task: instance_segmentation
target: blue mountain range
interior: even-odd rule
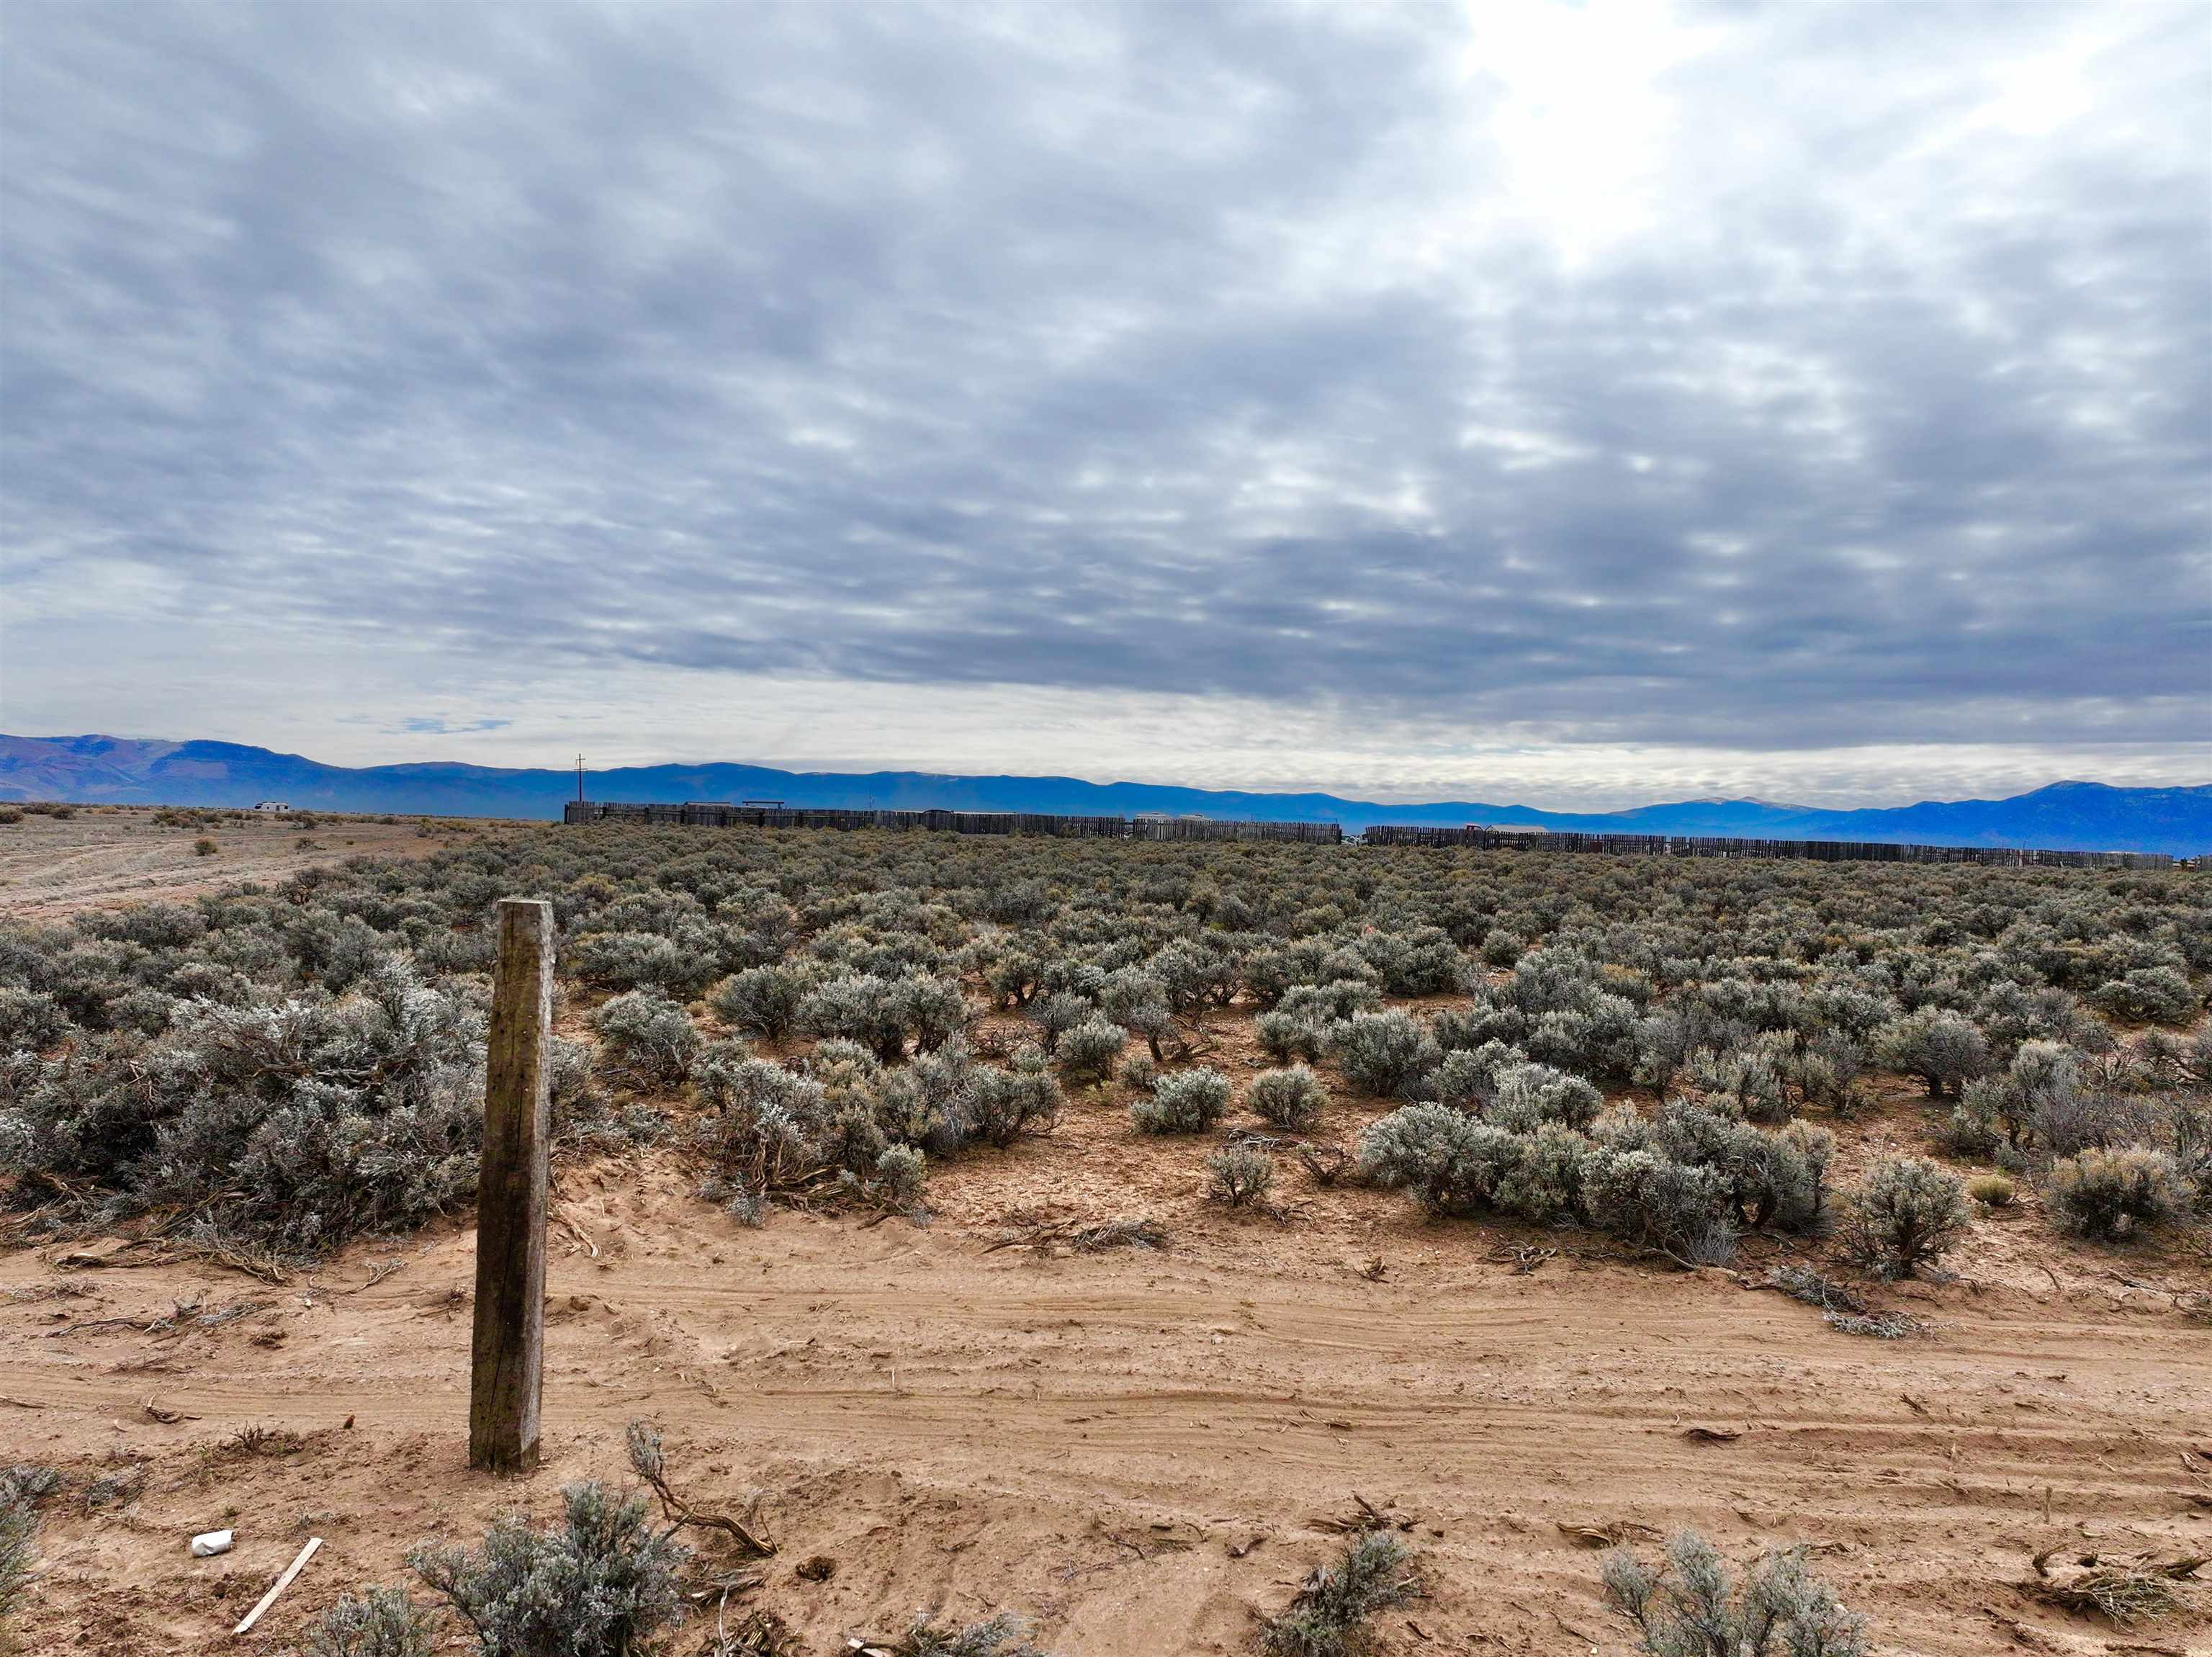
[[[623,767],[587,774],[591,798],[622,801],[778,800],[793,806],[860,808],[1009,810],[1079,814],[1189,813],[1219,818],[1339,821],[1352,833],[1375,823],[1520,825],[1541,829],[2165,852],[2190,857],[2212,852],[2212,784],[2173,788],[2124,788],[2065,781],[2008,799],[1924,801],[1907,807],[1838,811],[1752,800],[1690,800],[1601,813],[1552,812],[1474,801],[1390,805],[1319,794],[1255,793],[1047,777],[799,772],[732,763]],[[573,771],[428,763],[346,768],[253,746],[209,741],[163,741],[84,735],[50,739],[0,736],[0,799],[239,807],[269,798],[322,810],[554,819],[577,789]]]

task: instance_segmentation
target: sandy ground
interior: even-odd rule
[[[392,824],[327,817],[307,829],[284,817],[222,821],[203,827],[157,825],[151,808],[79,807],[69,819],[28,813],[21,823],[0,825],[0,917],[51,923],[86,906],[118,907],[137,902],[184,900],[247,880],[273,884],[301,869],[365,853],[390,856],[422,856],[461,838],[442,833],[423,838],[414,818]],[[194,842],[204,836],[217,841],[218,851],[204,857],[195,853]]]
[[[1117,1106],[1103,1100],[1074,1108],[1059,1136],[947,1170],[933,1227],[783,1213],[750,1231],[691,1198],[672,1166],[623,1160],[562,1171],[550,1285],[544,1468],[512,1482],[465,1470],[471,1236],[465,1227],[349,1254],[314,1278],[272,1286],[205,1264],[75,1270],[26,1252],[0,1261],[0,1446],[66,1468],[75,1489],[48,1511],[45,1577],[20,1630],[26,1651],[285,1650],[305,1617],[347,1588],[402,1577],[401,1556],[422,1536],[473,1538],[498,1511],[551,1512],[565,1480],[623,1475],[622,1428],[642,1416],[667,1432],[677,1484],[702,1506],[757,1514],[780,1550],[757,1593],[820,1652],[898,1628],[916,1607],[1031,1612],[1056,1651],[1119,1656],[1254,1649],[1255,1615],[1282,1605],[1359,1496],[1407,1519],[1428,1558],[1429,1599],[1382,1624],[1380,1651],[1617,1653],[1629,1647],[1595,1595],[1595,1556],[1560,1526],[1695,1526],[1735,1550],[1804,1541],[1892,1653],[2212,1650],[2212,1621],[2164,1622],[2125,1633],[2039,1606],[2019,1591],[2037,1550],[2212,1551],[2212,1488],[2185,1457],[2212,1450],[2212,1336],[2180,1320],[2160,1289],[2206,1281],[2201,1261],[2063,1252],[2031,1210],[1982,1226],[1950,1286],[1911,1285],[1902,1303],[1935,1323],[1927,1337],[1882,1343],[1832,1331],[1812,1309],[1717,1272],[1677,1273],[1609,1258],[1585,1236],[1426,1223],[1383,1193],[1322,1190],[1290,1224],[1206,1209],[1198,1192],[1199,1142],[1132,1140]],[[988,1252],[1009,1214],[1158,1217],[1176,1236],[1166,1253]],[[226,1632],[310,1533],[326,1546],[261,1630],[240,1642]],[[118,1473],[144,1488],[126,1507],[88,1507],[88,1482]],[[240,1533],[234,1554],[191,1561],[188,1536],[226,1526]],[[236,1437],[252,1425],[298,1435],[296,1447],[254,1455]],[[1526,1275],[1509,1251],[1528,1243],[1560,1250]],[[794,1574],[817,1555],[837,1563],[826,1583]]]
[[[314,1276],[271,1284],[204,1262],[72,1265],[70,1248],[0,1254],[0,1459],[56,1463],[70,1487],[46,1508],[43,1572],[15,1631],[25,1653],[288,1652],[307,1617],[364,1582],[405,1581],[404,1551],[425,1536],[473,1542],[501,1511],[552,1514],[565,1481],[624,1477],[624,1423],[660,1423],[676,1486],[704,1508],[746,1512],[780,1549],[740,1606],[769,1606],[823,1657],[854,1635],[891,1635],[922,1606],[967,1619],[1016,1608],[1066,1657],[1255,1652],[1258,1616],[1281,1608],[1361,1497],[1402,1521],[1425,1556],[1426,1599],[1377,1623],[1377,1653],[1627,1653],[1630,1643],[1596,1593],[1596,1553],[1561,1526],[1697,1526],[1735,1554],[1805,1542],[1888,1654],[2212,1653],[2212,1615],[2118,1629],[2043,1606],[2023,1591],[2039,1550],[2212,1554],[2212,1332],[2180,1318],[2173,1292],[2212,1284],[2202,1239],[2118,1252],[2063,1241],[2030,1204],[1979,1221],[1948,1284],[1907,1284],[1889,1301],[1929,1321],[1925,1337],[1884,1343],[1833,1331],[1810,1307],[1742,1286],[1795,1246],[1750,1239],[1735,1275],[1632,1263],[1589,1234],[1423,1221],[1400,1197],[1316,1185],[1284,1158],[1284,1219],[1226,1212],[1203,1197],[1206,1139],[1140,1139],[1110,1093],[1079,1096],[1054,1136],[948,1162],[932,1174],[933,1224],[781,1211],[750,1230],[689,1195],[693,1177],[666,1151],[559,1168],[550,1286],[544,1467],[512,1481],[465,1468],[473,1232],[461,1222],[352,1250]],[[197,868],[186,831],[106,830],[73,822],[76,901],[141,895],[129,879],[234,880],[240,868]],[[1171,1249],[1090,1255],[992,1246],[1038,1220],[1136,1217],[1166,1226]],[[1839,1126],[1841,1184],[1873,1154],[1922,1144],[1930,1120],[1908,1087],[1891,1083],[1875,1110]],[[252,1636],[228,1631],[311,1534],[325,1546]],[[331,851],[422,849],[412,828],[331,827]],[[1215,1062],[1239,1076],[1258,1066],[1247,1016],[1225,1016]],[[1382,1105],[1338,1102],[1316,1136],[1346,1143]],[[191,1534],[234,1528],[234,1552],[193,1561]],[[670,1648],[699,1653],[714,1629],[710,1611]],[[1557,1251],[1524,1273],[1516,1250]]]

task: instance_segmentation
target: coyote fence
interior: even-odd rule
[[[1367,827],[1362,838],[1366,845],[1468,847],[1476,849],[1704,858],[1778,859],[1929,864],[1957,863],[2004,867],[2049,867],[2129,869],[2171,868],[2176,861],[2166,854],[1739,838],[1535,832],[1472,825],[1461,828],[1379,825]]]
[[[977,835],[1127,839],[1143,841],[1254,841],[1339,844],[1345,838],[1340,824],[1332,822],[1244,821],[1195,818],[1090,816],[1029,813],[787,807],[697,801],[676,804],[579,801],[566,804],[563,820],[568,824],[623,823],[733,827],[921,831]]]

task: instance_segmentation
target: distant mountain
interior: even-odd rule
[[[2212,784],[2172,789],[2115,788],[2087,782],[2063,782],[2006,801],[1924,801],[1905,807],[1834,811],[1752,800],[1696,800],[1605,813],[1565,813],[1474,801],[1391,806],[1321,794],[1262,794],[1049,777],[945,776],[916,772],[799,773],[737,764],[629,767],[587,773],[592,798],[623,801],[776,799],[793,806],[1029,811],[1082,814],[1192,813],[1218,817],[1340,821],[1350,832],[1379,822],[1445,825],[1475,822],[1563,830],[2158,851],[2188,856],[2212,851]],[[213,742],[167,742],[88,735],[49,739],[0,736],[0,799],[235,806],[270,798],[319,809],[555,819],[576,790],[573,772],[434,763],[345,769],[252,746]]]

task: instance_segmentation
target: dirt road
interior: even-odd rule
[[[0,1439],[9,1455],[63,1462],[80,1484],[45,1531],[48,1575],[22,1623],[27,1651],[283,1649],[307,1614],[362,1581],[400,1579],[405,1547],[434,1532],[471,1539],[505,1507],[550,1512],[564,1480],[621,1475],[623,1424],[646,1416],[666,1429],[678,1484],[703,1505],[734,1511],[762,1491],[761,1522],[781,1546],[761,1595],[825,1654],[846,1634],[891,1632],[918,1606],[1030,1611],[1054,1650],[1099,1657],[1253,1650],[1255,1612],[1278,1608],[1334,1539],[1311,1521],[1352,1512],[1357,1495],[1407,1520],[1427,1557],[1431,1598],[1382,1626],[1382,1651],[1626,1652],[1595,1591],[1596,1556],[1560,1526],[1696,1526],[1734,1550],[1804,1541],[1892,1653],[2103,1652],[2127,1636],[2033,1605],[2016,1590],[2039,1548],[2207,1550],[2212,1513],[2181,1452],[2212,1448],[2212,1342],[2150,1294],[2073,1270],[2040,1292],[2002,1282],[1923,1291],[1933,1337],[1884,1343],[1835,1333],[1810,1308],[1730,1280],[1558,1255],[1529,1276],[1471,1252],[1472,1228],[1423,1226],[1381,1195],[1358,1236],[1326,1224],[1287,1259],[1279,1228],[1226,1222],[1170,1252],[1037,1258],[950,1220],[929,1230],[784,1214],[750,1231],[684,1195],[672,1174],[616,1167],[567,1179],[550,1297],[545,1468],[511,1484],[464,1471],[470,1235],[452,1230],[389,1255],[356,1252],[313,1282],[276,1287],[203,1265],[63,1272],[27,1254],[0,1261]],[[327,1546],[264,1628],[240,1643],[225,1631],[310,1532]],[[82,1482],[140,1465],[145,1486],[128,1508],[87,1509]],[[2160,1624],[2130,1650],[2203,1649],[2212,1623]],[[256,1456],[233,1438],[252,1424],[303,1435],[296,1449]],[[185,1539],[218,1525],[240,1532],[236,1553],[193,1562]],[[815,1555],[837,1562],[824,1584],[793,1574]],[[1390,1259],[1379,1283],[1358,1272],[1369,1245]],[[201,1301],[167,1331],[140,1325]]]
[[[248,880],[273,884],[301,868],[340,862],[360,853],[396,857],[422,855],[456,838],[448,833],[423,836],[416,819],[386,822],[323,819],[309,827],[283,815],[196,826],[156,824],[151,809],[80,807],[67,819],[28,813],[21,823],[0,825],[0,917],[51,923],[87,906],[118,907],[129,903],[185,900]],[[215,853],[199,856],[194,844],[204,836],[216,842]]]

